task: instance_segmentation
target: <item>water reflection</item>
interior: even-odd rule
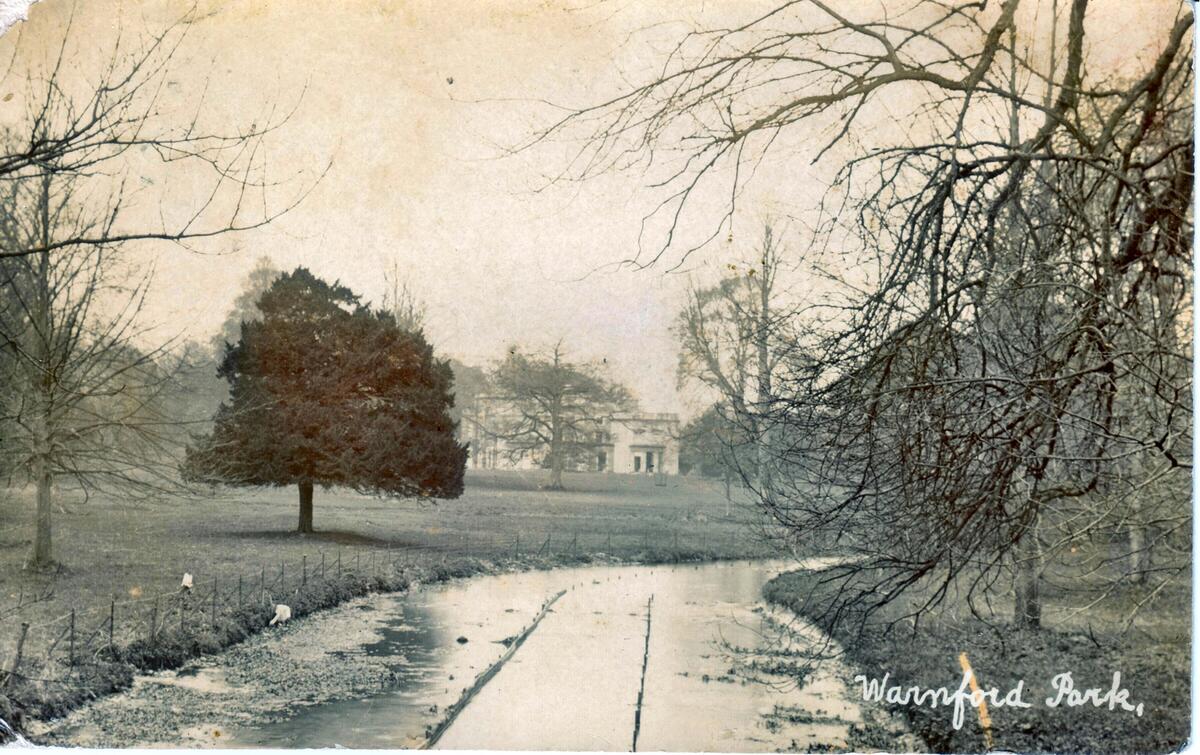
[[[472,680],[505,652],[504,642],[528,624],[546,598],[562,589],[568,590],[527,642],[461,713],[436,746],[446,749],[628,750],[631,744],[635,703],[642,670],[647,600],[655,595],[639,750],[759,751],[843,744],[848,723],[858,720],[858,709],[847,701],[843,681],[829,671],[799,687],[781,688],[747,682],[732,672],[728,646],[754,650],[774,641],[774,628],[757,607],[765,581],[792,563],[745,562],[673,567],[595,567],[490,577],[378,600],[375,605],[385,618],[379,638],[356,651],[393,660],[397,679],[393,689],[362,699],[309,706],[284,720],[234,732],[237,745],[277,747],[416,747],[429,731]]]

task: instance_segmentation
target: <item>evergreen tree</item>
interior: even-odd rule
[[[372,311],[348,287],[324,282],[303,268],[279,277],[258,301],[262,319],[243,323],[240,342],[228,347],[218,373],[230,383],[230,398],[217,410],[212,433],[189,450],[185,473],[192,479],[243,485],[298,485],[300,503],[299,532],[312,532],[313,485],[350,487],[361,492],[407,496],[455,498],[461,494],[467,449],[456,442],[449,411],[453,404],[453,376],[448,363],[438,360],[422,335],[399,327],[391,313]]]

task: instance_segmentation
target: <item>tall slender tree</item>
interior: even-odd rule
[[[748,264],[729,264],[730,271],[715,285],[689,288],[686,303],[676,318],[674,332],[679,342],[677,378],[681,388],[689,384],[699,384],[718,397],[725,408],[721,417],[737,426],[737,441],[757,449],[752,461],[743,452],[736,455],[746,460],[737,473],[749,472],[748,477],[765,489],[772,460],[768,451],[773,439],[769,420],[773,409],[773,377],[793,344],[787,334],[791,318],[790,310],[779,305],[780,277],[784,262],[781,252],[781,242],[771,224],[765,223],[755,258]]]
[[[165,400],[172,392],[179,361],[163,347],[148,348],[138,320],[149,276],[127,279],[116,248],[94,244],[50,250],[60,237],[106,232],[103,227],[112,217],[94,214],[77,194],[79,181],[72,176],[45,172],[39,176],[6,182],[0,190],[0,250],[41,249],[35,254],[15,254],[0,258],[0,383],[6,386],[0,397],[0,454],[10,475],[32,483],[37,496],[33,547],[27,564],[41,570],[54,564],[52,531],[57,483],[69,479],[85,491],[102,490],[130,495],[176,489],[177,439],[175,418],[165,411]]]

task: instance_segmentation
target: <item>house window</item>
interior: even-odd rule
[[[641,455],[634,455],[633,460],[633,470],[635,473],[641,471]]]
[[[599,451],[597,458],[597,471],[603,472],[606,468],[607,456],[605,451]]]
[[[653,473],[654,469],[654,453],[647,451],[646,454],[646,469],[647,473]]]

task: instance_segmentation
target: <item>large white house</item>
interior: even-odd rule
[[[596,470],[635,474],[652,474],[658,472],[669,475],[679,474],[679,420],[677,415],[672,413],[624,413],[615,415],[606,423],[607,438],[608,442],[596,450]]]
[[[633,474],[657,474],[676,475],[679,471],[679,419],[675,413],[622,412],[594,423],[594,429],[590,429],[573,443],[576,452],[566,468],[573,470]],[[543,466],[545,452],[521,455],[513,454],[514,446],[499,435],[510,419],[507,403],[492,397],[477,397],[472,411],[464,415],[460,428],[462,439],[470,444],[469,466],[481,469],[535,469]]]

